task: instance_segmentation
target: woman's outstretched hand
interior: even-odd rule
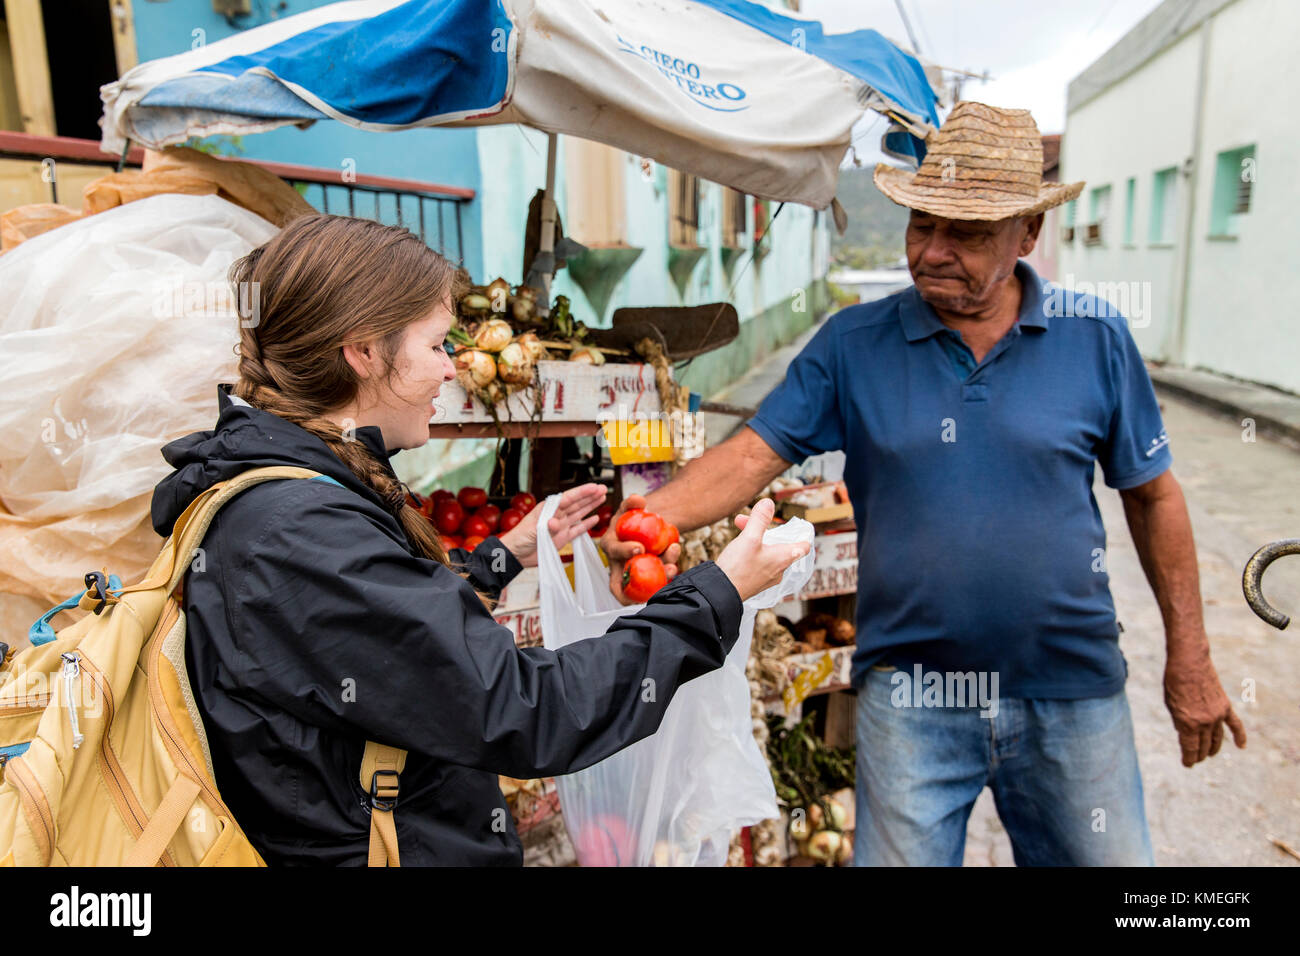
[[[775,506],[771,498],[764,498],[754,505],[749,515],[738,514],[734,520],[741,533],[728,544],[716,560],[717,565],[729,578],[739,594],[742,602],[778,583],[789,566],[811,550],[809,543],[764,545],[762,539],[774,516]]]
[[[598,515],[588,514],[605,502],[608,491],[607,486],[597,483],[588,483],[564,492],[554,515],[547,525],[557,550],[597,524]],[[537,566],[537,525],[545,501],[538,503],[516,526],[498,537],[524,567]]]

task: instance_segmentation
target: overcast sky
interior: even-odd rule
[[[1030,109],[1042,133],[1063,132],[1067,84],[1160,3],[1155,0],[901,0],[923,56],[943,66],[991,74],[991,83],[968,79],[961,97],[1000,106]],[[911,46],[894,0],[804,0],[801,13],[821,21],[831,33],[871,28],[900,43]],[[875,163],[884,121],[873,115],[855,131],[855,146],[863,162]]]

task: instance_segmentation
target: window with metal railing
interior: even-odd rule
[[[464,256],[463,206],[474,198],[475,190],[442,184],[261,160],[239,159],[274,173],[299,190],[309,204],[323,213],[362,217],[408,228],[435,250],[458,263]],[[0,131],[0,161],[31,162],[32,189],[27,190],[28,202],[43,201],[80,204],[80,194],[67,195],[72,186],[79,187],[86,177],[112,172],[114,168],[140,169],[145,152],[137,146],[118,159],[100,152],[98,141]],[[67,167],[77,175],[60,175],[60,167]]]

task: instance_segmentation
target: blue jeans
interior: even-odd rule
[[[991,787],[999,816],[1009,835],[1017,865],[1150,866],[1153,862],[1131,720],[1125,692],[1104,698],[1072,700],[1002,699],[981,718],[979,706],[894,706],[914,699],[896,691],[895,670],[871,669],[858,695],[856,727],[857,775],[854,865],[962,865],[968,817],[984,786]]]

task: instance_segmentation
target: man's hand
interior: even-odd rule
[[[626,511],[645,507],[645,497],[638,495],[630,495],[623,502],[618,510],[610,519],[609,528],[600,540],[599,544],[609,559],[610,581],[610,590],[620,602],[626,605],[637,603],[626,596],[623,590],[623,570],[626,561],[645,550],[639,543],[619,541],[616,535],[616,527],[619,519]],[[681,553],[680,544],[674,543],[661,555],[668,581],[672,580],[678,572],[676,563]]]
[[[1204,650],[1168,658],[1164,677],[1165,699],[1179,737],[1183,765],[1189,767],[1218,753],[1224,738],[1224,722],[1230,728],[1237,748],[1246,747],[1246,734],[1242,723],[1231,707],[1209,655],[1207,641]]]

